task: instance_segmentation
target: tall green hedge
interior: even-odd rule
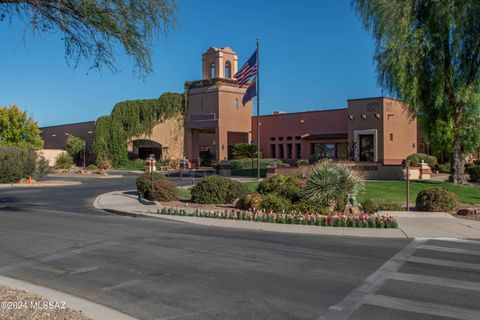
[[[94,141],[94,150],[97,162],[111,161],[114,166],[125,165],[128,159],[127,144],[130,138],[143,134],[149,134],[155,125],[170,118],[184,115],[186,107],[184,94],[172,93],[164,93],[158,99],[130,100],[118,103],[114,107],[110,115],[99,117],[96,122],[96,127]]]

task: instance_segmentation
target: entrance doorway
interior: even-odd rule
[[[374,135],[372,134],[364,134],[358,136],[359,142],[359,159],[360,161],[373,162],[375,159],[374,137]]]
[[[158,161],[162,156],[162,145],[154,141],[146,139],[140,139],[138,140],[134,140],[133,143],[133,147],[132,154],[133,152],[133,157],[141,159],[147,159],[152,153]]]

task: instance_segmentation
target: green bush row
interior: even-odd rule
[[[46,159],[42,156],[37,154],[33,149],[9,146],[5,147],[0,147],[0,183],[16,183],[21,179],[30,177],[37,178],[43,176],[49,172],[50,168]]]

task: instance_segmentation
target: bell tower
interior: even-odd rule
[[[232,49],[228,47],[222,48],[218,48],[210,47],[202,56],[203,75],[202,79],[213,79],[217,78],[226,79],[233,79],[233,75],[237,72],[238,62],[237,55]]]
[[[191,82],[188,89],[188,106],[185,121],[185,131],[184,148],[185,156],[196,166],[209,166],[212,162],[231,158],[233,146],[238,143],[249,143],[251,139],[251,131],[252,101],[243,104],[242,100],[246,90],[246,86],[240,88],[233,76],[237,72],[238,64],[237,55],[230,47],[220,48],[211,47],[202,54],[202,80]]]

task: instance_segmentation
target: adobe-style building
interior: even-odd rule
[[[385,166],[399,166],[408,155],[419,151],[424,152],[424,142],[419,136],[416,118],[409,113],[407,106],[398,100],[382,97],[349,99],[346,108],[287,113],[275,112],[270,115],[260,115],[260,146],[263,157],[281,159],[292,164],[301,159],[309,159],[312,155],[341,160],[350,160],[365,163],[374,163]],[[209,165],[213,161],[230,159],[233,146],[238,143],[255,143],[256,136],[256,116],[253,116],[253,105],[251,101],[243,105],[242,99],[247,87],[240,88],[233,76],[238,71],[238,56],[230,47],[220,48],[210,47],[202,56],[202,79],[188,84],[188,106],[184,119],[176,119],[161,122],[153,128],[152,134],[131,138],[128,142],[129,156],[144,158],[153,153],[159,158],[186,158],[195,166]],[[45,148],[62,148],[68,132],[89,139],[94,128],[94,121],[86,126],[79,124],[42,128],[42,135],[45,141]],[[55,139],[55,135],[61,135],[63,140]],[[75,130],[86,131],[81,133]]]
[[[271,115],[260,116],[260,147],[264,157],[278,158],[293,163],[301,159],[308,159],[315,154],[323,157],[341,160],[352,160],[364,162],[377,162],[387,165],[398,165],[409,155],[417,152],[417,119],[411,115],[406,107],[401,101],[383,97],[375,98],[353,99],[348,100],[348,108],[331,110],[325,110],[290,113],[284,113],[276,112]],[[252,117],[253,138],[256,138],[256,117]]]
[[[188,91],[188,106],[185,121],[185,156],[194,165],[206,165],[213,160],[217,161],[230,158],[233,145],[240,143],[247,143],[251,141],[251,127],[252,105],[251,101],[243,105],[242,99],[247,87],[240,88],[232,76],[237,72],[238,64],[237,54],[229,48],[224,48],[209,48],[202,56],[202,80],[192,82]]]

